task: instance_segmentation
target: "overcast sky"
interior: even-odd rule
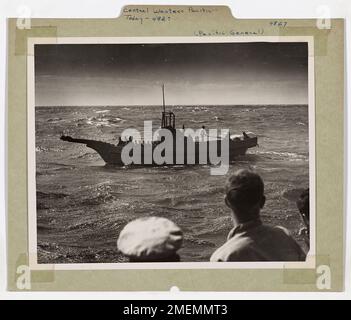
[[[271,104],[308,104],[308,51],[306,43],[257,43],[211,43],[189,44],[139,44],[35,45],[35,85],[37,106],[87,105],[158,105],[162,103],[161,86],[164,82],[166,89],[166,104],[176,105]]]

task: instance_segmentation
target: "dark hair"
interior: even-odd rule
[[[240,170],[237,172],[228,179],[225,190],[227,199],[230,205],[234,206],[240,210],[250,208],[256,205],[261,201],[264,194],[264,185],[263,181],[259,175],[249,170]]]
[[[296,202],[297,207],[301,214],[303,214],[305,218],[309,221],[309,189],[305,189],[300,195],[297,201]]]

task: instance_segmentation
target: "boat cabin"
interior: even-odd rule
[[[172,129],[175,130],[175,114],[172,112],[167,112],[163,111],[162,114],[161,128],[164,128],[172,130]]]

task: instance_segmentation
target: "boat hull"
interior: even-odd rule
[[[164,153],[159,153],[165,161],[157,161],[154,156],[155,150],[159,144],[142,144],[134,142],[130,142],[122,145],[115,145],[100,141],[84,139],[77,139],[70,137],[62,136],[60,140],[76,143],[81,143],[96,151],[105,162],[106,164],[118,166],[133,165],[139,165],[143,166],[148,165],[179,165],[183,164],[187,165],[198,164],[216,164],[222,154],[222,147],[221,140],[210,141],[206,142],[200,142],[196,141],[189,145],[185,142],[180,149],[175,142],[168,152],[172,151],[170,157],[164,158]],[[238,140],[229,140],[229,161],[233,161],[237,156],[244,155],[248,149],[257,146],[257,136]],[[136,160],[126,163],[122,160],[122,154],[123,150],[126,146],[130,150],[128,158]],[[138,155],[134,158],[134,151]],[[146,152],[147,149],[152,152]]]

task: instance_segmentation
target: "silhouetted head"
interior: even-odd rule
[[[243,223],[255,219],[259,217],[260,209],[265,205],[264,187],[264,183],[259,175],[249,170],[242,169],[235,172],[227,181],[225,187],[225,201],[228,207],[232,208],[233,214],[233,219],[239,223]]]
[[[181,247],[183,236],[181,229],[171,221],[165,218],[159,217],[147,217],[134,220],[130,222],[124,227],[119,236],[117,243],[118,248],[127,258],[128,256],[130,262],[176,262],[180,261],[180,258],[176,251]]]
[[[296,202],[297,206],[298,209],[303,219],[303,220],[307,227],[309,226],[309,189],[305,189],[301,194]]]

